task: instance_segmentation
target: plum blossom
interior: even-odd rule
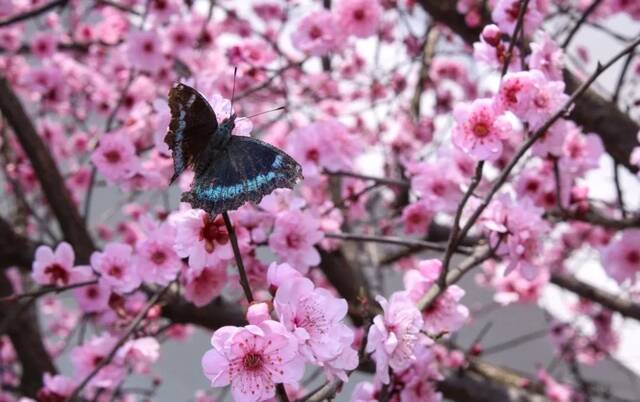
[[[91,159],[93,163],[101,174],[111,183],[116,183],[132,176],[139,170],[139,162],[133,142],[123,133],[114,133],[105,135],[101,138],[98,146],[92,154]]]
[[[324,10],[313,12],[302,18],[298,24],[297,28],[292,35],[292,42],[295,47],[306,54],[313,56],[323,56],[334,50],[338,44],[338,31],[334,17],[331,12]]]
[[[320,255],[315,245],[323,239],[324,235],[319,229],[319,221],[307,213],[297,210],[291,210],[282,213],[277,217],[274,225],[274,229],[269,239],[269,247],[282,259],[289,264],[303,273],[306,273],[309,267],[317,265],[320,261]]]
[[[197,270],[192,269],[188,269],[182,278],[185,290],[185,299],[191,302],[198,307],[206,305],[212,301],[216,297],[220,295],[227,281],[226,263],[218,261],[207,265]]]
[[[450,333],[456,331],[461,328],[469,316],[469,312],[467,308],[459,303],[465,293],[463,289],[456,285],[450,285],[445,292],[435,299],[435,301],[422,312],[423,325],[425,330],[430,334],[438,335],[444,333]],[[406,272],[403,279],[409,300],[415,303],[421,299],[438,279],[442,269],[442,263],[438,260],[432,259],[428,260],[420,261],[417,269],[413,269]]]
[[[206,352],[202,359],[202,366],[204,374],[211,382],[211,386],[216,387],[231,385],[231,393],[236,402],[256,402],[266,400],[275,396],[275,385],[280,383],[293,384],[301,378],[303,373],[303,362],[297,352],[298,348],[298,343],[295,337],[289,333],[281,323],[270,320],[266,320],[256,325],[252,324],[242,327],[225,326],[215,331],[211,340],[213,348]]]
[[[398,373],[398,381],[404,384],[400,394],[400,400],[404,402],[437,402],[442,400],[442,395],[437,391],[436,382],[442,380],[443,377],[438,370],[438,357],[432,347],[424,344],[419,343],[416,347],[415,351],[416,359],[408,368]]]
[[[65,400],[70,397],[77,384],[73,379],[62,375],[53,375],[49,373],[45,373],[43,377],[44,387],[38,391],[37,398],[41,401],[60,401]]]
[[[131,292],[140,286],[141,282],[140,277],[132,260],[132,254],[133,250],[131,246],[121,243],[109,243],[104,248],[104,252],[94,252],[91,256],[91,266],[96,272],[100,274],[100,283],[117,293],[121,294]]]
[[[160,345],[155,337],[147,336],[145,337],[139,338],[127,341],[122,347],[118,349],[115,359],[121,364],[130,366],[135,373],[148,373],[153,363],[154,363],[160,358]]]
[[[415,202],[405,208],[402,213],[402,220],[404,225],[405,233],[410,234],[424,234],[432,220],[434,213],[428,206],[427,202]]]
[[[363,381],[358,383],[354,389],[353,393],[350,400],[352,402],[376,402],[378,401],[376,388],[373,383],[367,381]]]
[[[183,265],[181,260],[174,251],[173,246],[175,239],[175,228],[168,223],[164,223],[153,230],[148,237],[137,242],[135,261],[136,269],[143,282],[165,285],[175,280]]]
[[[503,141],[509,138],[513,131],[511,123],[503,116],[499,112],[491,99],[478,99],[469,104],[461,104],[456,107],[454,111],[454,116],[457,124],[453,128],[452,135],[453,143],[470,156],[478,161],[485,160],[495,160],[500,157],[503,149]]]
[[[105,332],[104,334],[94,337],[82,344],[73,348],[70,355],[72,364],[76,378],[84,378],[90,374],[111,352],[118,342],[119,339]],[[118,385],[124,378],[126,374],[126,370],[116,362],[111,362],[98,371],[97,375],[91,380],[90,385],[110,389]]]
[[[314,283],[304,277],[286,281],[277,289],[274,301],[274,307],[281,323],[298,338],[300,354],[309,362],[325,367],[330,377],[335,375],[344,381],[348,380],[345,371],[355,369],[359,363],[357,353],[351,346],[354,339],[354,332],[342,322],[346,315],[348,308],[346,300],[334,297],[329,291],[321,288],[315,288]]]
[[[513,33],[517,22],[520,9],[522,3],[518,0],[498,0],[492,12],[492,18],[500,28],[502,32],[504,32],[510,35]],[[524,15],[524,20],[523,29],[526,36],[530,36],[541,24],[544,18],[544,15],[538,7],[539,1],[531,1],[528,5],[527,9]]]
[[[576,175],[582,175],[587,171],[598,167],[600,163],[600,158],[605,152],[602,141],[598,135],[594,134],[583,134],[579,129],[575,129],[568,132],[562,147],[562,152],[560,162],[560,167]]]
[[[164,56],[162,52],[162,45],[160,37],[153,31],[134,31],[129,34],[127,42],[128,43],[127,52],[128,59],[132,66],[138,69],[154,73],[159,70],[164,63]]]
[[[383,314],[375,316],[369,331],[366,349],[368,353],[373,352],[373,358],[376,363],[376,378],[384,384],[388,384],[390,380],[388,371],[389,367],[396,371],[406,369],[415,359],[415,349],[420,337],[420,332],[423,326],[422,316],[407,292],[394,292],[388,302],[383,296],[377,296],[376,299],[383,309]]]
[[[35,282],[41,285],[51,285],[60,287],[79,282],[80,278],[79,268],[74,268],[74,263],[75,255],[73,249],[70,244],[63,242],[56,247],[55,251],[47,246],[40,246],[36,249],[35,258],[33,263],[31,276]]]
[[[423,162],[410,165],[408,169],[411,176],[411,188],[420,197],[420,201],[434,210],[441,210],[447,212],[453,212],[457,203],[462,196],[455,170],[448,168],[450,163],[445,157],[434,162]]]
[[[194,270],[198,271],[204,268],[207,260],[213,258],[222,261],[230,260],[233,256],[228,233],[225,225],[222,216],[213,217],[201,209],[189,209],[176,214],[171,218],[172,222],[176,228],[176,236],[174,249],[180,258],[189,258],[189,267]]]
[[[530,43],[531,53],[529,60],[530,69],[541,70],[548,79],[554,81],[558,81],[563,79],[562,74],[562,70],[564,66],[564,52],[551,38],[546,32],[540,31],[537,35],[536,41]]]
[[[351,34],[360,38],[365,38],[375,34],[381,22],[383,10],[378,0],[339,0],[336,5],[334,12],[335,12],[338,26],[346,34]]]
[[[628,279],[633,280],[640,270],[640,230],[636,229],[627,229],[613,239],[613,241],[601,251],[601,257],[603,268],[608,275],[620,284]]]

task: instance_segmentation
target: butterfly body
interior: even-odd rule
[[[172,181],[189,166],[193,168],[195,176],[190,190],[182,194],[181,200],[189,203],[195,208],[201,208],[213,214],[235,209],[248,201],[257,202],[276,188],[292,188],[298,180],[302,178],[300,165],[284,152],[255,138],[232,135],[236,117],[234,113],[218,125],[215,114],[204,98],[194,89],[183,84],[177,84],[168,95],[172,118],[165,141],[172,151],[175,171]]]

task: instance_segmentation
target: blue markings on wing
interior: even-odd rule
[[[273,168],[271,169],[277,169],[281,168],[283,163],[283,159],[282,155],[276,155],[276,157],[273,162],[271,167]]]
[[[246,180],[242,183],[226,186],[215,186],[211,187],[207,186],[197,186],[195,192],[198,197],[210,201],[222,201],[230,200],[243,195],[244,193],[244,189],[250,193],[255,192],[271,182],[278,177],[283,177],[282,173],[269,172],[265,174],[259,174],[254,178]]]

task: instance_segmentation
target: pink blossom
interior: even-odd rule
[[[222,290],[227,282],[226,264],[219,262],[214,264],[206,265],[198,270],[188,269],[182,278],[185,290],[185,299],[191,302],[198,307],[206,305],[221,294]]]
[[[160,345],[154,337],[149,336],[127,341],[121,348],[119,348],[115,358],[120,364],[130,366],[135,373],[149,373],[151,366],[160,358]]]
[[[350,402],[377,402],[379,399],[376,397],[378,392],[375,387],[373,383],[365,381],[361,381],[363,382],[358,383],[354,389],[353,393],[351,397]]]
[[[334,50],[338,44],[338,30],[333,16],[329,11],[321,10],[309,14],[300,20],[296,29],[292,35],[292,42],[295,47],[306,54],[313,56],[323,56]]]
[[[562,70],[564,66],[564,52],[553,40],[546,32],[540,32],[536,40],[530,44],[531,50],[531,55],[529,59],[529,64],[530,68],[542,71],[547,78],[552,81],[559,81],[563,79],[562,74]]]
[[[416,359],[414,351],[419,339],[423,324],[422,315],[406,292],[394,292],[389,302],[383,296],[377,296],[376,299],[383,309],[383,315],[378,315],[373,319],[373,323],[369,330],[366,352],[374,352],[373,357],[376,363],[376,378],[386,385],[390,380],[388,371],[389,367],[396,371],[405,369]]]
[[[354,136],[349,133],[344,125],[335,119],[319,121],[297,129],[292,133],[291,144],[291,155],[302,165],[305,176],[313,176],[319,174],[323,168],[330,171],[351,170],[355,156],[359,153],[359,147]]]
[[[438,370],[439,361],[437,356],[432,347],[424,344],[418,344],[415,350],[416,360],[406,369],[397,374],[403,386],[400,395],[401,402],[438,402],[442,400],[442,396],[437,390],[436,382],[440,381],[444,378]]]
[[[302,274],[297,270],[293,268],[287,263],[279,264],[272,262],[268,269],[267,276],[267,280],[271,286],[273,286],[277,288],[292,280],[303,278]]]
[[[459,303],[465,293],[463,289],[456,285],[450,285],[444,293],[437,297],[433,303],[422,312],[422,316],[425,330],[430,334],[439,334],[455,332],[462,327],[470,314],[467,308]],[[420,300],[437,281],[442,269],[442,263],[438,260],[433,259],[421,261],[418,265],[418,268],[407,271],[404,276],[404,285],[408,295],[409,299],[415,303]]]
[[[636,229],[626,229],[619,235],[606,247],[601,252],[601,257],[603,268],[610,277],[621,283],[629,279],[633,281],[636,277],[637,272],[640,271],[640,230]]]
[[[517,21],[519,15],[520,7],[522,3],[518,0],[498,0],[492,12],[492,18],[500,28],[502,32],[512,35],[514,31]],[[541,24],[545,16],[539,10],[537,1],[531,1],[528,5],[524,18],[523,30],[526,36],[530,36]]]
[[[230,47],[227,51],[227,56],[229,59],[230,64],[235,65],[246,63],[252,67],[265,67],[275,59],[275,54],[270,46],[262,40],[252,40],[246,39],[236,45]]]
[[[420,201],[424,203],[434,210],[441,210],[447,212],[451,212],[455,211],[455,206],[462,195],[460,190],[458,178],[455,171],[449,168],[451,162],[447,159],[441,159],[435,162],[429,162],[417,163],[409,166],[409,171],[411,175],[411,188],[420,196]]]
[[[109,301],[111,293],[110,287],[102,282],[98,282],[97,284],[87,285],[74,289],[74,294],[76,301],[81,309],[83,311],[87,313],[93,313],[105,311],[109,308]]]
[[[48,246],[40,246],[36,249],[35,258],[33,263],[31,276],[35,282],[41,285],[50,285],[62,287],[79,281],[78,269],[74,269],[74,262],[75,256],[72,246],[65,242],[62,242],[56,247],[55,252]]]
[[[453,128],[452,135],[453,143],[476,160],[495,160],[499,158],[502,152],[503,146],[503,140],[505,140],[512,134],[513,130],[510,122],[500,115],[491,99],[478,99],[469,104],[460,104],[454,111],[454,115],[457,124]]]
[[[72,379],[62,375],[53,375],[49,373],[45,373],[43,377],[44,387],[37,393],[38,400],[45,401],[51,401],[66,400],[72,393],[77,385],[75,381]]]
[[[189,267],[195,270],[199,270],[203,268],[208,258],[213,258],[222,261],[230,260],[233,256],[228,234],[226,227],[221,216],[212,217],[204,211],[199,209],[189,209],[178,213],[171,218],[176,229],[176,237],[174,249],[178,255],[183,258],[189,258]]]
[[[127,52],[128,60],[132,66],[138,69],[150,72],[154,72],[158,71],[165,61],[162,51],[162,46],[160,38],[154,31],[133,31],[128,36],[127,45],[128,43]]]
[[[581,175],[589,170],[597,168],[600,164],[600,159],[605,152],[602,141],[598,135],[594,134],[590,134],[584,135],[580,130],[576,129],[568,132],[562,147],[562,155],[560,161],[561,168],[576,175]]]
[[[227,326],[216,330],[212,337],[211,343],[213,348],[206,352],[202,359],[202,366],[205,376],[210,380],[213,387],[222,387],[230,384],[233,398],[238,402],[256,402],[265,400],[275,396],[275,385],[280,383],[291,384],[299,380],[303,373],[303,363],[297,353],[298,347],[297,341],[286,329],[282,324],[271,320],[266,320],[257,325],[248,325],[244,327],[237,327]]]
[[[432,220],[434,213],[428,206],[428,204],[424,202],[415,202],[406,207],[403,211],[402,218],[406,234],[424,234]]]
[[[334,10],[336,17],[338,26],[346,34],[351,34],[360,38],[365,38],[375,34],[381,22],[383,10],[378,0],[339,0]]]
[[[355,369],[358,364],[357,352],[351,347],[354,337],[353,331],[342,322],[347,314],[348,306],[346,300],[334,297],[329,291],[321,288],[315,288],[314,284],[307,278],[298,278],[284,282],[279,286],[274,299],[274,307],[281,323],[298,338],[299,346],[299,352],[307,361],[324,367],[331,376],[336,375],[344,381],[348,380],[346,371]]]
[[[147,238],[136,243],[136,254],[135,261],[136,269],[143,282],[165,285],[175,280],[183,265],[181,260],[174,251],[173,246],[175,239],[175,228],[167,223],[164,223],[153,230]]]
[[[31,44],[31,49],[33,54],[37,57],[44,60],[51,57],[55,53],[57,49],[57,38],[55,33],[51,32],[42,32],[37,34],[36,34]]]
[[[131,246],[121,243],[108,243],[105,247],[103,252],[94,252],[91,256],[91,265],[94,270],[100,274],[100,283],[110,288],[115,292],[121,294],[130,292],[139,287],[142,282],[136,270],[132,260],[132,250]]]
[[[70,355],[72,364],[76,378],[84,378],[90,374],[112,351],[118,342],[117,338],[107,333],[97,336],[95,336],[88,341],[72,349]],[[97,387],[109,388],[113,388],[119,384],[124,378],[126,374],[126,370],[121,366],[114,362],[108,364],[98,371],[97,375],[91,380],[90,385]]]
[[[324,235],[319,229],[319,221],[307,213],[297,210],[292,210],[280,214],[276,219],[273,232],[269,239],[269,246],[277,255],[296,269],[306,274],[309,267],[317,265],[320,261],[320,255],[314,246],[323,239]]]
[[[576,396],[572,388],[568,385],[563,384],[557,381],[543,369],[538,370],[538,377],[544,386],[546,396],[548,397],[551,402],[569,402],[574,401]]]
[[[91,160],[101,174],[111,183],[115,183],[130,177],[138,171],[139,167],[139,162],[133,142],[125,135],[121,133],[115,133],[106,135],[101,138],[98,146],[91,156]]]

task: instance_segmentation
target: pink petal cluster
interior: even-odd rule
[[[102,252],[94,252],[91,257],[91,266],[100,276],[100,282],[104,287],[108,288],[117,293],[122,294],[128,293],[138,288],[141,284],[141,280],[137,270],[132,260],[132,256],[133,250],[131,246],[121,243],[111,243],[106,245]]]
[[[281,259],[302,272],[306,273],[309,267],[319,264],[320,260],[320,255],[315,245],[321,241],[324,236],[323,232],[319,230],[319,222],[312,216],[309,213],[298,210],[292,210],[281,213],[277,217],[274,224],[274,229],[269,239],[269,246]]]
[[[454,332],[461,328],[469,316],[469,312],[467,308],[459,303],[465,293],[463,289],[456,285],[452,285],[422,312],[423,328],[428,334],[437,335]],[[419,261],[417,269],[413,269],[406,272],[403,279],[405,288],[409,298],[414,303],[418,302],[437,281],[442,269],[442,264],[438,259]]]
[[[31,276],[35,282],[41,285],[51,285],[61,287],[82,281],[82,267],[74,267],[75,254],[70,244],[63,242],[56,247],[55,251],[47,246],[40,246],[36,249],[35,258],[33,263]]]
[[[354,332],[342,322],[347,314],[348,306],[346,300],[334,297],[328,290],[316,288],[311,280],[304,278],[297,278],[285,281],[278,287],[274,300],[274,307],[281,323],[297,337],[299,344],[299,353],[309,362],[324,367],[330,379],[335,375],[344,381],[348,380],[346,371],[354,370],[358,364],[357,352],[351,346],[354,340]]]
[[[627,280],[635,280],[638,272],[640,272],[640,230],[636,229],[627,229],[613,239],[613,241],[601,251],[601,257],[603,268],[608,275],[619,283],[625,282]]]
[[[416,359],[415,349],[420,339],[420,332],[423,326],[422,316],[407,292],[394,292],[388,302],[383,296],[377,296],[376,299],[383,309],[383,314],[375,316],[372,325],[369,330],[366,351],[369,353],[373,352],[373,358],[376,363],[376,378],[384,384],[388,384],[390,380],[389,375],[389,368],[398,371],[405,369]]]
[[[378,0],[338,0],[334,10],[336,15],[337,23],[341,30],[346,34],[350,34],[360,38],[365,38],[375,34],[380,24],[383,10]]]
[[[134,144],[124,133],[116,133],[112,134],[108,134],[102,137],[97,147],[91,156],[91,160],[101,174],[111,183],[118,183],[133,176],[137,172],[140,167]]]
[[[336,22],[332,13],[325,10],[313,12],[302,18],[298,24],[297,28],[292,35],[292,42],[295,47],[306,54],[313,56],[322,56],[327,54],[336,49],[339,43],[339,34]]]
[[[454,115],[456,122],[452,132],[452,139],[454,144],[474,159],[479,160],[495,160],[500,157],[503,149],[503,142],[513,136],[514,132],[512,125],[502,114],[491,99],[478,99],[469,104],[458,105],[454,111]]]
[[[206,352],[202,359],[202,367],[205,375],[214,387],[222,387],[230,384],[232,396],[236,402],[254,402],[263,401],[275,396],[275,384],[286,383],[291,384],[297,382],[303,374],[303,363],[298,354],[298,342],[294,336],[289,333],[281,323],[270,320],[265,320],[258,324],[251,324],[244,327],[225,326],[215,331],[211,340],[213,348]]]

